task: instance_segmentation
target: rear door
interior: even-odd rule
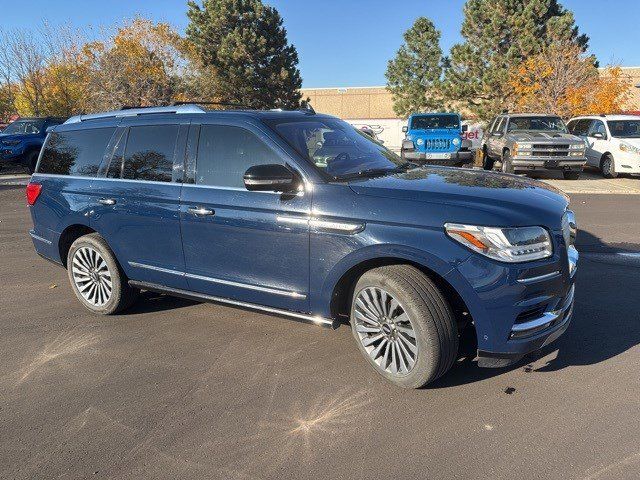
[[[608,151],[608,135],[604,121],[596,119],[592,121],[587,134],[587,140],[588,146],[586,154],[590,165],[598,167],[600,166],[600,160],[604,154]],[[596,134],[602,135],[598,138]]]
[[[255,124],[222,120],[217,123],[204,124],[192,127],[189,138],[187,180],[184,186],[181,205],[182,233],[188,284],[193,291],[255,304],[306,312],[308,307],[309,263],[309,226],[307,221],[311,208],[310,192],[288,195],[270,192],[252,192],[245,189],[242,176],[250,166],[262,164],[291,164],[291,159]]]
[[[174,116],[170,120],[154,119],[126,119],[121,125],[108,150],[92,192],[95,205],[91,220],[92,227],[103,235],[115,253],[127,275],[130,279],[177,288],[187,288],[184,276],[184,259],[181,242],[179,206],[184,152],[189,121],[179,119]]]

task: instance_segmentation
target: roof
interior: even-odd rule
[[[573,117],[571,120],[578,119],[600,119],[604,118],[607,120],[614,120],[612,121],[621,120],[640,120],[640,115],[620,114],[616,114],[614,115],[585,115]]]

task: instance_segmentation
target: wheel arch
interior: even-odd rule
[[[613,155],[608,151],[607,151],[601,155],[599,162],[599,168],[602,168],[602,164],[604,160],[606,157],[610,157],[614,163],[615,166],[615,160]]]
[[[66,227],[62,232],[59,238],[58,244],[58,248],[62,264],[66,269],[67,265],[67,256],[70,248],[74,241],[85,235],[93,233],[97,233],[94,229],[84,224],[73,224]]]

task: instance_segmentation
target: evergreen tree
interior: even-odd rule
[[[188,15],[190,22],[186,30],[187,36],[194,45],[201,64],[214,76],[214,94],[217,101],[234,102],[256,108],[298,108],[300,101],[301,76],[297,67],[298,57],[295,47],[288,43],[282,19],[275,8],[265,5],[259,0],[203,0],[202,6],[192,0],[188,4]]]
[[[419,17],[411,28],[404,33],[404,43],[398,51],[394,59],[389,61],[386,73],[387,83],[387,89],[393,94],[394,110],[398,115],[406,117],[412,113],[439,110],[443,107],[440,92],[440,86],[443,68],[442,61],[442,51],[439,44],[440,38],[440,33],[429,19],[424,17]]]
[[[557,0],[468,0],[464,8],[464,20],[462,28],[463,43],[452,46],[445,77],[445,90],[447,97],[466,107],[481,119],[486,120],[505,109],[513,108],[516,100],[510,79],[512,72],[529,56],[538,54],[548,45],[556,41],[573,42],[585,52],[588,42],[586,35],[580,35],[572,14],[559,4]]]

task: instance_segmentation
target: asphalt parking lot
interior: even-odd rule
[[[447,376],[425,390],[405,391],[387,384],[361,358],[347,326],[332,330],[253,312],[149,294],[128,314],[104,318],[90,315],[75,299],[64,272],[36,256],[27,233],[30,223],[22,187],[0,185],[0,478],[201,478],[246,479],[376,478],[607,479],[637,478],[640,467],[640,315],[637,302],[640,289],[640,195],[572,194],[572,204],[582,229],[577,241],[581,252],[575,313],[570,329],[558,341],[509,370],[478,369],[473,362],[459,362]]]

